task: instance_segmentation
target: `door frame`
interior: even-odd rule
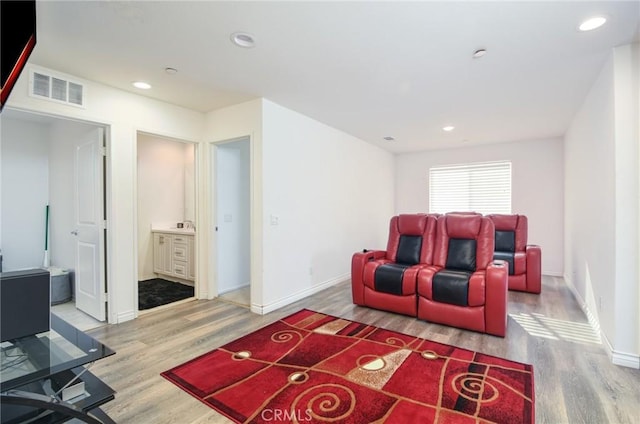
[[[112,191],[110,183],[112,177],[111,142],[111,127],[109,123],[69,117],[52,113],[36,111],[25,108],[6,106],[7,110],[12,110],[17,112],[35,116],[39,116],[53,120],[78,122],[87,125],[91,125],[97,128],[102,128],[104,132],[104,147],[105,153],[104,157],[102,178],[103,196],[103,210],[106,222],[105,232],[100,254],[104,256],[104,269],[100,271],[104,274],[106,295],[106,323],[114,323],[114,311],[113,292],[110,288],[110,275],[112,275],[112,264],[111,260],[112,256],[113,236],[110,223],[112,222]]]
[[[218,229],[222,218],[218,213],[219,199],[219,185],[217,168],[220,149],[235,143],[242,142],[246,142],[249,150],[246,165],[249,172],[247,176],[249,184],[247,195],[249,202],[247,206],[247,217],[249,233],[248,257],[251,258],[251,247],[252,243],[251,232],[252,195],[251,174],[251,159],[252,149],[250,136],[246,136],[213,143],[210,156],[211,163],[212,189],[211,204],[212,222],[210,233],[216,244],[211,246],[212,257],[215,256],[215,266],[210,269],[212,277],[216,282],[216,296],[221,295],[221,284],[219,277],[220,268],[217,264],[220,252],[219,245],[220,241]],[[249,277],[249,288],[251,291],[251,261],[247,264]]]
[[[137,128],[134,131],[136,135],[133,148],[135,157],[133,175],[134,182],[133,186],[135,202],[134,203],[134,226],[133,233],[135,257],[134,260],[134,274],[135,278],[133,294],[134,314],[134,318],[140,317],[138,284],[139,266],[138,250],[139,246],[138,231],[139,227],[138,216],[138,200],[139,196],[138,189],[138,138],[140,134],[172,141],[179,143],[192,144],[194,148],[194,218],[196,229],[194,236],[194,249],[193,256],[196,262],[195,267],[194,295],[195,299],[201,299],[206,292],[204,285],[205,278],[201,278],[200,251],[200,233],[207,230],[199,218],[201,203],[199,194],[200,192],[200,182],[201,168],[200,164],[201,156],[201,142],[164,134],[153,130]]]
[[[251,134],[215,141],[209,143],[209,186],[210,190],[209,197],[209,217],[210,227],[208,232],[209,238],[209,256],[207,260],[209,264],[207,271],[211,281],[210,287],[211,291],[211,298],[219,297],[219,285],[217,268],[218,254],[218,238],[216,229],[219,218],[217,211],[218,195],[216,173],[217,149],[221,146],[240,141],[248,141],[249,149],[249,232],[249,279],[250,301],[249,307],[252,307],[255,289],[254,250],[256,241],[254,232],[255,206],[254,196],[255,190],[254,177],[255,179],[254,160],[254,141]]]

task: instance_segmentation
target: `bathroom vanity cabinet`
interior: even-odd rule
[[[195,273],[194,242],[195,236],[193,231],[189,231],[177,229],[175,230],[152,230],[153,235],[154,271],[155,273],[184,280],[191,281],[195,281]]]

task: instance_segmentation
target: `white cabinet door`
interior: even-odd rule
[[[161,273],[163,269],[163,259],[162,261],[163,255],[162,250],[164,246],[160,244],[160,238],[161,234],[157,233],[153,233],[153,271],[156,273]],[[164,244],[164,238],[163,241]]]
[[[195,281],[195,238],[191,235],[188,239],[188,261],[187,279],[190,280]]]
[[[154,272],[161,274],[172,275],[173,273],[173,265],[172,254],[173,246],[172,237],[170,234],[158,233],[154,233]]]

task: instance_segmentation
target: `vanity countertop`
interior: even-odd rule
[[[190,235],[194,235],[196,231],[192,228],[178,228],[174,227],[172,228],[152,228],[152,232],[159,233],[169,233],[173,234]]]

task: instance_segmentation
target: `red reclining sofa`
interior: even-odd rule
[[[528,221],[526,215],[510,214],[491,214],[486,216],[493,221],[495,228],[495,246],[494,259],[507,261],[509,268],[509,277],[508,285],[510,290],[522,291],[537,294],[541,293],[541,246],[527,244],[528,232]]]
[[[417,317],[424,320],[504,337],[506,333],[507,316],[508,264],[503,261],[493,262],[495,238],[494,224],[490,219],[479,214],[468,215],[462,214],[431,215],[427,214],[402,214],[391,218],[387,249],[358,252],[352,256],[352,297],[355,304]]]

